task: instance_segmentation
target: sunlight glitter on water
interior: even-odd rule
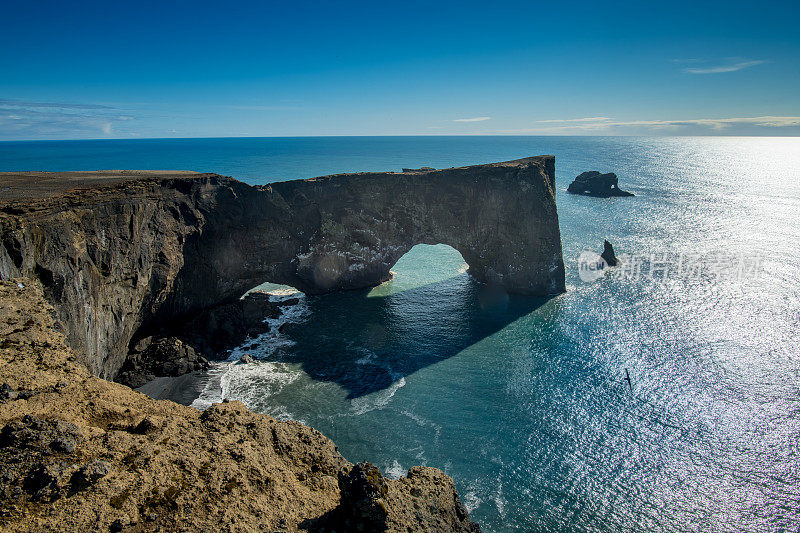
[[[394,476],[415,463],[439,467],[452,476],[475,518],[487,532],[558,530],[765,531],[792,530],[800,520],[800,351],[800,223],[800,141],[796,139],[631,138],[486,140],[473,158],[492,161],[500,146],[526,145],[522,154],[557,153],[557,198],[569,292],[547,301],[511,296],[503,306],[481,306],[481,288],[465,274],[462,255],[448,246],[416,247],[393,267],[394,279],[369,291],[353,291],[306,299],[308,314],[285,332],[290,343],[263,349],[264,362],[235,366],[227,390],[256,410],[309,423],[333,439],[350,461],[369,460]],[[601,251],[604,238],[610,240],[619,254],[639,255],[692,253],[704,257],[757,253],[762,257],[757,274],[738,278],[703,273],[666,280],[605,276],[590,284],[578,277],[578,258],[583,250]],[[596,169],[618,173],[621,187],[638,195],[632,198],[596,199],[565,194],[566,186],[579,172]],[[627,368],[632,379],[631,389],[622,379]]]

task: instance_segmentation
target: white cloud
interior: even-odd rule
[[[0,98],[0,139],[72,138],[96,138],[100,136],[120,136],[120,132],[114,126],[134,119],[128,115],[121,115],[119,109],[105,105],[63,102],[24,101]]]
[[[483,117],[466,118],[454,119],[453,122],[477,122],[486,121],[491,119],[491,117],[485,116],[481,116]]]
[[[586,118],[562,119],[557,119],[539,120],[535,122],[540,123],[558,123],[581,122],[590,122],[609,121],[613,119],[606,117],[588,117]]]
[[[280,105],[225,105],[224,108],[236,110],[249,111],[284,111],[299,110],[304,109],[300,106]]]
[[[800,116],[760,116],[756,117],[705,118],[678,120],[641,120],[619,121],[604,117],[581,119],[555,119],[536,122],[549,124],[533,128],[499,131],[495,133],[512,134],[534,133],[547,134],[571,134],[578,133],[599,134],[618,133],[633,130],[676,131],[688,128],[701,129],[706,128],[717,131],[737,126],[753,126],[769,128],[800,127]]]
[[[611,126],[638,126],[661,127],[675,127],[695,125],[696,126],[707,126],[716,129],[720,129],[737,124],[749,124],[758,126],[775,127],[800,126],[800,117],[792,116],[762,116],[760,117],[744,117],[732,118],[673,120],[650,120],[607,122],[598,123],[589,126],[601,128]]]
[[[10,99],[0,98],[0,108],[20,108],[24,109],[33,108],[46,108],[69,109],[92,110],[113,109],[112,107],[98,104],[71,103],[65,102],[45,102],[23,101]]]
[[[724,65],[709,67],[695,67],[685,68],[684,72],[695,74],[709,74],[733,72],[759,65],[767,62],[763,60],[751,60],[749,61],[740,61]]]

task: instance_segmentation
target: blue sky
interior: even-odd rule
[[[653,134],[800,135],[800,9],[792,2],[468,2],[181,2],[6,2],[0,25],[0,139],[46,139],[235,136],[494,134],[630,135]]]

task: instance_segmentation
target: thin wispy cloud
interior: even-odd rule
[[[559,123],[582,122],[588,122],[609,121],[613,119],[606,117],[587,117],[585,118],[559,119],[538,120],[537,123]]]
[[[725,64],[707,67],[688,67],[683,69],[685,73],[696,74],[712,74],[734,72],[766,63],[764,60],[749,60],[745,61],[738,61]]]
[[[468,118],[464,118],[454,119],[453,122],[477,122],[486,121],[491,119],[491,117],[486,116],[482,116],[480,117]]]
[[[276,111],[297,110],[304,109],[300,106],[288,105],[228,105],[223,107],[230,109],[236,110],[253,111]]]
[[[716,129],[723,129],[737,124],[748,125],[752,125],[764,127],[781,127],[800,126],[800,117],[796,116],[763,116],[757,117],[713,118],[692,119],[684,120],[647,120],[625,121],[606,121],[593,124],[587,124],[586,127],[593,128],[601,128],[619,126],[642,126],[658,128],[669,127],[692,126],[704,126]]]
[[[119,132],[114,128],[115,123],[133,121],[135,117],[120,114],[120,109],[106,105],[90,103],[32,101],[0,98],[0,138],[16,139],[33,138],[66,138],[75,137],[92,138],[116,136]]]
[[[572,119],[554,119],[535,122],[548,124],[532,128],[498,131],[494,133],[511,134],[531,133],[550,134],[616,134],[634,131],[644,131],[678,133],[682,131],[700,132],[707,131],[721,132],[729,128],[748,126],[773,129],[791,127],[800,127],[800,116],[760,116],[753,117],[705,118],[669,120],[633,120],[621,121],[603,117],[582,120]]]
[[[92,104],[61,102],[45,102],[25,101],[0,98],[0,108],[23,108],[27,109],[46,108],[75,109],[97,110],[102,109],[113,109],[113,107],[99,104]]]

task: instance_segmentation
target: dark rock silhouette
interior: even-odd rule
[[[0,173],[0,185],[13,184],[19,196],[0,200],[0,279],[24,276],[40,280],[72,345],[97,376],[114,377],[127,358],[131,344],[163,326],[236,300],[250,288],[267,281],[289,285],[309,294],[370,287],[390,279],[389,269],[416,244],[447,244],[460,251],[476,281],[501,286],[508,292],[542,296],[564,292],[564,269],[555,199],[555,158],[548,155],[507,162],[431,171],[347,174],[253,186],[220,175],[139,171],[84,173]]]
[[[618,184],[618,179],[615,173],[610,173],[602,174],[596,170],[580,173],[568,187],[567,192],[575,194],[580,194],[598,197],[623,197],[634,196],[634,194],[619,189]]]
[[[614,252],[612,244],[606,240],[604,242],[604,249],[601,255],[601,257],[610,267],[617,266],[619,262]]]
[[[133,388],[140,387],[150,380],[158,376],[178,376],[196,370],[208,369],[208,363],[206,359],[198,355],[192,346],[175,337],[161,337],[155,340],[151,337],[140,340],[129,353],[123,366],[116,380]]]
[[[340,503],[336,508],[321,517],[301,523],[299,529],[315,533],[360,531],[367,532],[402,531],[428,531],[480,533],[481,529],[478,524],[470,521],[468,512],[456,493],[452,483],[440,482],[431,488],[435,470],[423,467],[412,467],[408,472],[407,476],[396,482],[388,481],[375,466],[367,462],[355,464],[350,471],[340,470],[337,478],[341,496]],[[398,494],[395,488],[399,484],[406,493]],[[411,494],[411,503],[402,498],[406,494]],[[400,521],[392,514],[401,514],[405,520]],[[419,505],[420,501],[430,502],[428,505]],[[401,512],[392,513],[395,508]]]

